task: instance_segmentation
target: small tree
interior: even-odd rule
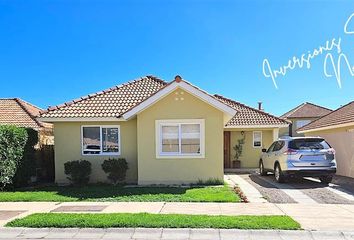
[[[235,152],[234,158],[237,162],[242,154],[243,150],[243,146],[245,142],[245,136],[244,134],[243,138],[236,140],[238,141],[238,145],[237,143],[233,148]]]
[[[24,128],[20,128],[15,126],[11,126],[1,125],[0,128],[0,189],[3,190],[7,185],[12,184],[14,175],[15,175],[19,161],[22,159],[25,145],[27,141],[28,136],[26,131]]]
[[[89,181],[90,176],[91,172],[91,164],[89,161],[85,160],[77,160],[75,161],[70,161],[65,163],[64,166],[65,174],[70,176],[66,178],[68,178],[74,185],[80,185],[78,186],[86,185]]]
[[[108,174],[108,179],[112,181],[114,185],[115,184],[116,184],[125,180],[126,176],[126,172],[128,169],[128,165],[125,159],[124,158],[120,158],[118,159],[109,159],[104,161],[102,165],[101,165],[104,172]]]

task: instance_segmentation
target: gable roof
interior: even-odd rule
[[[281,116],[281,118],[287,119],[288,118],[316,118],[321,117],[331,112],[332,112],[332,110],[315,104],[307,102],[305,102],[289,111]]]
[[[37,129],[44,128],[51,128],[51,124],[41,122],[36,119],[42,109],[27,102],[18,98],[2,98],[0,101],[0,124],[7,125],[13,125],[21,127]]]
[[[181,79],[177,79],[169,83],[152,76],[148,76],[93,94],[53,107],[51,107],[41,113],[40,120],[53,122],[58,121],[89,121],[106,120],[113,121],[129,119],[139,112],[143,110],[174,89],[180,87],[193,94],[202,100],[227,113],[230,114],[231,119],[226,126],[238,126],[261,127],[279,125],[289,125],[286,121],[264,112],[250,107],[219,95],[211,95],[186,81]]]
[[[308,132],[312,131],[329,129],[331,128],[340,127],[344,125],[354,125],[354,101],[351,102],[339,108],[320,118],[308,124],[297,130],[297,132],[301,133],[302,132]]]
[[[217,98],[237,110],[237,112],[234,116],[226,125],[226,127],[253,127],[264,126],[262,127],[279,126],[288,126],[289,123],[287,121],[277,117],[270,114],[248,106],[239,102],[226,98],[220,95],[213,95]]]
[[[127,83],[110,88],[103,91],[88,95],[72,101],[53,107],[51,107],[41,114],[41,117],[44,121],[47,118],[55,118],[59,119],[70,118],[111,118],[111,120],[115,120],[124,113],[149,97],[167,84],[167,83],[162,80],[152,76],[147,76],[142,78],[128,82]]]
[[[169,83],[145,100],[138,104],[134,107],[123,114],[123,118],[128,119],[136,115],[137,113],[142,111],[176,89],[181,88],[205,102],[214,107],[227,114],[231,117],[236,114],[236,110],[227,104],[223,102],[218,100],[218,99],[197,87],[186,81],[181,79],[180,76],[176,76],[175,80]]]

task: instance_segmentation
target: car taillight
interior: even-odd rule
[[[296,155],[297,153],[297,151],[293,149],[289,149],[291,148],[287,149],[284,153],[286,155]]]
[[[330,154],[334,155],[335,154],[335,150],[333,148],[329,148],[327,151],[328,154]]]

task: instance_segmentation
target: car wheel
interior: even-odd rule
[[[333,176],[323,176],[319,178],[321,182],[327,184],[331,183],[331,182],[333,178]]]
[[[264,168],[263,162],[262,159],[259,163],[259,171],[261,176],[266,176],[267,174],[267,173]]]
[[[286,180],[285,179],[284,175],[281,169],[279,164],[278,163],[275,165],[274,172],[275,179],[278,183],[282,183]]]

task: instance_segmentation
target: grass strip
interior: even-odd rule
[[[162,228],[210,228],[233,229],[271,229],[294,230],[300,229],[300,225],[290,217],[286,216],[224,216],[202,215],[163,214],[136,213],[138,214],[126,213],[95,214],[57,213],[36,213],[21,219],[17,219],[7,223],[6,227],[18,227],[41,228],[51,227],[58,228],[125,228],[129,227]]]
[[[183,187],[127,187],[103,185],[94,186],[76,187],[64,186],[66,187],[47,187],[0,192],[0,202],[18,202],[22,201],[26,202],[43,201],[68,202],[69,201],[96,201],[105,202],[103,201],[118,202],[126,201],[133,202],[159,202],[163,201],[168,202],[240,202],[240,197],[234,192],[232,188],[226,185],[222,186],[194,187],[185,188]]]

